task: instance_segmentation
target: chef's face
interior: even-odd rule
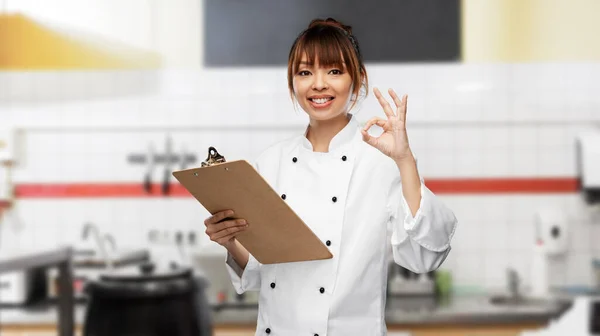
[[[294,95],[299,104],[312,120],[329,120],[346,113],[351,105],[350,99],[352,95],[352,79],[347,70],[345,64],[337,65],[321,66],[316,58],[313,65],[307,61],[307,57],[303,56],[300,61],[298,70],[294,75],[293,79],[294,87]]]

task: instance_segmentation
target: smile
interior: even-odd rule
[[[324,104],[328,102],[329,101],[334,99],[333,97],[329,97],[327,98],[308,98],[313,102],[319,104]]]
[[[334,99],[334,97],[326,97],[322,98],[311,98],[307,99],[311,102],[311,105],[315,108],[323,108],[329,106]]]

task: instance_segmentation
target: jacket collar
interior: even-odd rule
[[[348,113],[349,120],[348,124],[333,137],[330,143],[329,148],[329,152],[332,152],[346,144],[350,143],[354,137],[358,128],[358,124],[355,118],[352,113]],[[311,151],[313,151],[313,147],[311,143],[307,138],[307,134],[309,126],[307,126],[302,137],[302,147]]]

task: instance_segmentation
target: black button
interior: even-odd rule
[[[334,196],[332,199],[333,202],[337,202],[337,197]]]
[[[327,240],[326,243],[327,246],[330,246],[331,245],[331,241],[329,240]]]
[[[322,286],[319,291],[321,292],[319,293],[324,293],[325,291],[325,290]]]
[[[265,332],[268,334],[271,332],[270,328],[266,328]]]
[[[286,195],[284,194],[282,194],[281,197],[284,201],[286,199]]]
[[[345,161],[347,160],[347,158],[344,154],[344,156],[342,156],[342,160]]]
[[[275,288],[276,286],[276,285],[273,281],[270,285],[271,288]]]
[[[314,334],[314,336],[320,336],[318,334]]]
[[[295,157],[294,156],[292,160],[295,164],[296,163],[298,159]]]

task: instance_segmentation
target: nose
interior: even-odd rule
[[[327,89],[328,87],[325,76],[319,72],[317,72],[313,77],[313,84],[312,86],[313,90],[321,91]]]

